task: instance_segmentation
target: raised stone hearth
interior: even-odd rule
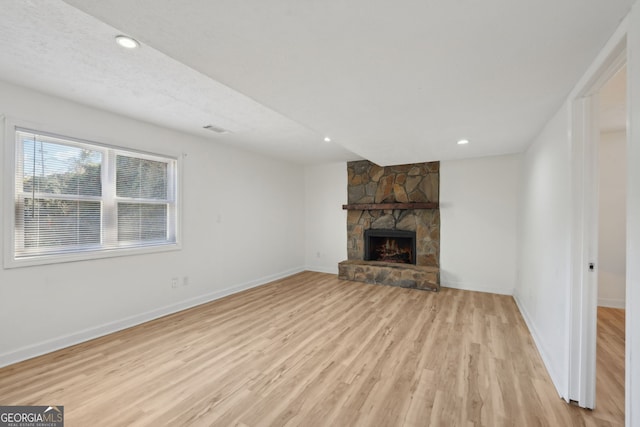
[[[342,207],[347,210],[347,248],[348,260],[339,264],[340,277],[345,279],[413,288],[435,290],[439,289],[440,218],[438,205],[439,199],[439,162],[433,162],[382,167],[366,160],[348,162],[348,204]],[[365,230],[415,231],[415,256],[411,258],[413,264],[365,261]]]
[[[339,271],[338,278],[346,280],[358,281],[373,284],[380,284],[389,285],[407,288],[436,291],[440,290],[439,279],[439,268],[433,267],[374,261],[346,260],[339,263]]]

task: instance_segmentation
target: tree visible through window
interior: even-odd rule
[[[94,251],[111,251],[124,248],[176,244],[176,159],[122,150],[25,130],[16,130],[15,259]]]

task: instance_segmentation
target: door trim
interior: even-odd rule
[[[568,338],[568,357],[566,363],[568,378],[568,388],[567,401],[576,401],[579,406],[594,409],[596,402],[596,348],[597,326],[597,272],[598,222],[597,145],[599,140],[598,113],[598,93],[605,83],[619,71],[627,62],[626,28],[623,24],[621,31],[611,39],[607,49],[603,50],[605,56],[571,100],[572,123],[571,128],[572,182],[572,261],[568,319],[570,334]],[[588,268],[592,262],[596,268],[592,271]]]

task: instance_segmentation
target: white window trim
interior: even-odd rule
[[[154,153],[129,147],[124,144],[116,145],[94,142],[100,138],[93,138],[85,135],[77,136],[65,136],[77,134],[72,131],[58,129],[53,127],[15,119],[5,116],[0,116],[0,128],[4,123],[4,129],[2,133],[4,146],[3,193],[3,218],[4,248],[3,265],[4,269],[42,265],[127,256],[159,253],[178,250],[182,250],[182,184],[183,154],[169,154],[158,151]],[[134,153],[143,157],[148,156],[152,158],[160,156],[175,160],[177,172],[174,179],[169,180],[171,184],[176,186],[175,191],[175,242],[158,245],[114,248],[80,252],[62,253],[24,258],[15,258],[15,228],[16,144],[16,130],[31,130],[35,132],[93,145],[107,149],[129,153]]]

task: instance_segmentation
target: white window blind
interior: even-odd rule
[[[175,244],[177,239],[177,206],[176,199],[177,161],[172,158],[108,147],[77,140],[18,129],[16,133],[15,219],[14,236],[15,246],[14,259],[62,256],[79,253],[112,252],[120,249],[143,248]]]
[[[164,162],[138,158],[121,155],[116,155],[116,195],[118,199],[117,211],[118,223],[118,241],[125,242],[162,241],[167,238],[168,172],[168,165]]]

